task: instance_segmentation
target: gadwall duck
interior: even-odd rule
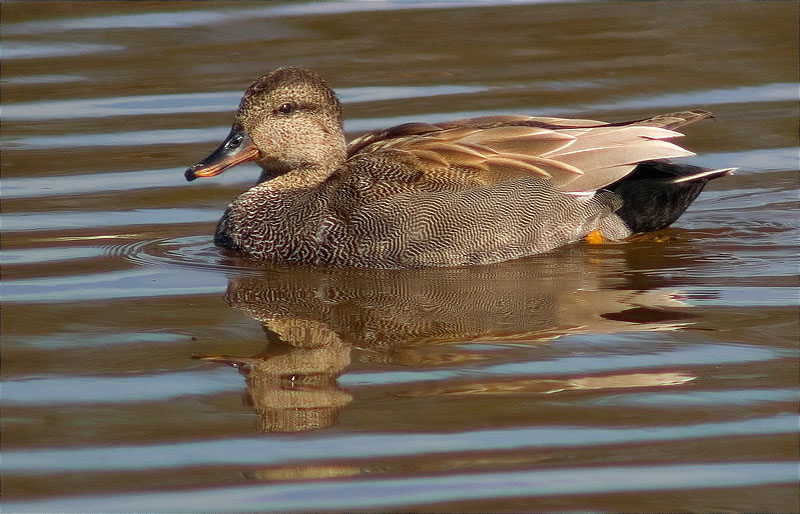
[[[616,240],[669,226],[689,206],[709,180],[730,173],[731,169],[711,170],[664,160],[694,154],[666,140],[682,135],[672,129],[712,116],[698,109],[621,123],[547,117],[489,116],[437,123],[409,123],[370,133],[346,143],[339,101],[330,86],[313,72],[298,68],[281,68],[259,77],[245,92],[226,140],[209,157],[185,171],[186,180],[212,176],[245,161],[254,161],[263,169],[257,183],[230,203],[215,231],[215,244],[261,260],[286,263],[387,268],[470,265],[499,262],[547,251],[585,238],[591,241]]]

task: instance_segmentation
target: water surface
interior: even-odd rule
[[[3,511],[683,511],[788,512],[798,510],[798,71],[797,4],[790,2],[726,3],[441,3],[38,2],[2,4],[2,383]],[[711,168],[740,167],[736,175],[713,182],[673,228],[632,242],[572,246],[532,258],[477,268],[404,271],[367,271],[270,267],[221,253],[210,238],[226,203],[253,182],[258,170],[247,164],[213,179],[185,183],[182,173],[225,138],[242,90],[259,74],[282,65],[302,65],[323,74],[342,97],[349,136],[398,123],[500,113],[569,116],[618,121],[697,107],[715,112],[715,119],[688,126],[682,143],[699,154],[686,161]]]

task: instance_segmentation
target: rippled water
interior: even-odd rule
[[[798,48],[796,3],[503,3],[481,7],[470,3],[95,3],[2,3],[2,471],[3,511],[477,511],[524,510],[789,512],[798,510]],[[711,109],[717,118],[687,127],[684,144],[699,154],[687,161],[708,167],[740,167],[736,175],[714,181],[672,229],[630,242],[564,248],[548,254],[492,266],[445,270],[382,271],[270,268],[217,251],[210,238],[224,205],[255,179],[256,168],[247,166],[187,185],[182,171],[206,155],[226,134],[241,92],[261,72],[286,64],[309,66],[332,83],[343,100],[349,135],[394,124],[501,113],[573,116],[618,121],[689,108]]]

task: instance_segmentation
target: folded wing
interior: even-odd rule
[[[672,130],[693,121],[712,117],[708,112],[696,110],[666,114],[645,119],[613,124],[590,120],[517,116],[491,116],[450,121],[437,124],[411,123],[364,135],[349,144],[348,153],[350,157],[372,152],[399,151],[415,157],[422,179],[483,184],[498,183],[518,176],[533,175],[548,179],[561,191],[578,193],[595,191],[619,180],[631,172],[642,161],[690,156],[694,154],[667,140],[683,135]]]

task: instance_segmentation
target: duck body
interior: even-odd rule
[[[613,210],[621,204],[611,192],[588,198],[571,198],[558,193],[546,180],[532,177],[516,178],[496,184],[464,188],[422,188],[414,183],[387,181],[386,168],[376,170],[368,158],[354,164],[347,175],[334,177],[314,188],[298,190],[280,190],[263,183],[238,197],[225,213],[217,228],[214,242],[219,246],[236,250],[258,259],[316,265],[323,264],[382,268],[405,267],[449,266],[498,262],[541,252],[572,242],[599,228],[610,237],[622,238],[630,234]]]
[[[711,115],[703,111],[689,111],[618,124],[586,120],[516,116],[489,116],[434,124],[410,123],[365,135],[345,145],[339,102],[330,88],[314,73],[297,68],[281,68],[259,78],[244,94],[229,137],[213,154],[186,171],[186,179],[215,175],[240,162],[255,160],[263,170],[258,182],[231,202],[217,226],[214,243],[261,260],[296,264],[394,268],[488,264],[544,252],[579,240],[596,231],[611,240],[668,226],[687,208],[708,181],[732,170],[709,170],[664,160],[693,154],[665,140],[681,135],[671,129]]]

